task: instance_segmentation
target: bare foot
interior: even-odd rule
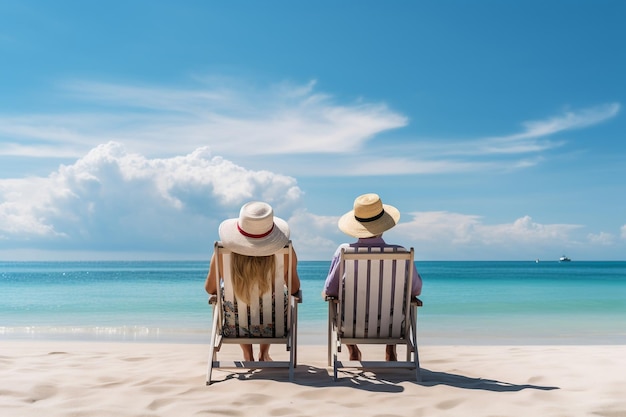
[[[260,344],[259,349],[260,347],[259,354],[259,361],[272,361],[272,358],[269,356],[270,344]]]
[[[361,361],[362,359],[361,351],[359,350],[357,345],[346,345],[348,349],[349,353],[349,359],[353,361]]]
[[[244,359],[244,361],[254,361],[253,351],[252,349],[252,345],[240,345],[243,353]]]

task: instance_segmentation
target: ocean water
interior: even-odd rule
[[[424,303],[418,314],[420,344],[626,344],[626,262],[416,262],[424,283],[421,298]],[[41,339],[208,343],[212,312],[202,287],[208,268],[208,262],[0,262],[0,339]],[[329,262],[301,262],[299,268],[304,300],[299,309],[299,335],[301,343],[326,344],[327,305],[320,297]]]

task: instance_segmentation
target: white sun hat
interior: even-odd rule
[[[286,221],[273,215],[273,210],[269,203],[255,201],[244,204],[241,208],[239,217],[225,220],[219,225],[219,236],[224,247],[242,255],[255,256],[267,256],[276,252],[288,243],[290,234],[289,226]]]

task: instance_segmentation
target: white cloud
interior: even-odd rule
[[[581,228],[581,225],[563,224],[553,224],[545,225],[534,222],[530,216],[525,216],[515,220],[512,224],[490,225],[482,225],[479,229],[479,234],[483,241],[490,244],[499,244],[513,242],[521,242],[529,244],[535,244],[536,242],[561,241],[565,241],[570,238],[571,232]]]
[[[340,242],[353,241],[337,229],[338,216],[320,216],[303,208],[303,194],[294,178],[267,171],[249,170],[211,152],[205,146],[185,155],[168,158],[151,158],[129,151],[118,143],[110,142],[96,147],[72,164],[62,166],[48,176],[0,180],[0,251],[3,257],[56,252],[61,257],[82,259],[81,251],[90,251],[97,257],[124,259],[132,258],[131,252],[144,259],[153,259],[156,252],[171,257],[208,259],[213,242],[217,238],[217,226],[223,219],[237,216],[241,204],[252,199],[268,201],[274,206],[276,214],[289,222],[295,247],[301,259],[328,260]],[[575,236],[584,226],[572,224],[540,224],[527,215],[509,223],[487,224],[481,216],[452,212],[408,212],[407,219],[385,234],[387,241],[415,247],[419,259],[529,259],[559,256],[561,251],[581,247],[586,243],[604,247],[615,244],[613,236],[607,233],[587,234],[587,238]],[[622,239],[626,237],[626,225],[621,228]]]
[[[566,112],[561,116],[554,117],[543,121],[530,121],[523,124],[526,128],[526,131],[520,134],[502,138],[512,140],[522,138],[528,138],[546,136],[567,130],[578,129],[603,122],[615,116],[619,113],[621,107],[619,103],[610,103],[604,105],[588,108],[577,112],[571,111]]]
[[[611,103],[576,111],[568,111],[561,115],[544,120],[523,122],[524,131],[519,133],[501,137],[487,138],[478,143],[476,153],[499,154],[515,154],[537,152],[561,146],[565,142],[546,139],[553,135],[565,131],[583,128],[603,122],[616,116],[619,112],[621,107],[619,103]]]
[[[618,103],[610,103],[575,111],[569,111],[557,116],[551,117],[544,120],[528,121],[522,123],[523,131],[507,135],[472,139],[441,141],[426,145],[419,145],[418,151],[427,155],[454,156],[482,156],[532,154],[563,146],[565,141],[550,139],[550,136],[566,131],[583,128],[601,123],[614,117],[619,113],[622,106]]]
[[[604,232],[599,232],[601,233],[594,234],[592,233],[588,234],[588,238],[589,242],[595,245],[611,246],[614,242],[615,244],[615,238],[612,234]]]
[[[89,149],[112,140],[123,143],[129,150],[152,156],[170,156],[188,152],[199,147],[209,145],[213,151],[221,155],[253,155],[350,152],[361,147],[365,141],[383,131],[407,125],[406,117],[392,111],[383,103],[356,102],[348,104],[336,104],[331,96],[313,91],[314,83],[303,86],[283,84],[266,90],[255,90],[234,85],[228,88],[203,85],[193,89],[171,89],[155,87],[140,87],[99,83],[76,82],[63,85],[72,93],[72,98],[85,100],[81,111],[50,114],[0,115],[0,155],[43,156],[80,157]]]
[[[544,254],[557,258],[561,253],[555,253],[555,248],[568,247],[576,244],[572,237],[574,232],[583,227],[579,225],[555,224],[544,225],[534,222],[528,215],[509,223],[489,225],[485,224],[481,216],[438,211],[409,213],[410,221],[402,222],[385,234],[384,238],[388,242],[415,248],[417,259],[450,260],[475,259],[534,259]],[[355,241],[337,229],[338,216],[319,216],[298,209],[289,220],[296,249],[306,254],[309,259],[329,260],[339,243]]]
[[[292,233],[292,239],[298,254],[305,254],[308,259],[323,260],[329,260],[338,245],[338,241],[347,237],[340,232],[337,226],[338,216],[322,216],[311,213],[303,209],[295,211],[288,220]]]
[[[337,176],[410,175],[479,172],[506,172],[533,167],[547,160],[546,152],[566,145],[566,141],[553,139],[551,135],[566,131],[585,127],[608,120],[618,114],[621,106],[616,103],[584,109],[577,112],[572,111],[545,120],[525,122],[523,132],[497,137],[453,140],[423,139],[415,138],[403,141],[401,145],[388,145],[374,142],[366,149],[361,149],[355,152],[324,155],[325,168],[321,171],[319,156],[305,155],[291,155],[288,161],[283,160],[279,163],[294,175]],[[269,157],[271,161],[278,161]]]
[[[480,216],[440,211],[436,212],[420,212],[410,213],[411,220],[401,223],[389,232],[397,240],[412,246],[424,257],[434,259],[533,259],[545,253],[553,255],[554,248],[567,247],[576,244],[572,234],[583,227],[581,225],[563,224],[542,224],[534,222],[531,217],[525,216],[515,220],[511,223],[495,224],[485,224]]]
[[[54,248],[119,251],[129,250],[142,251],[155,250],[205,252],[216,238],[217,225],[225,218],[236,216],[242,203],[254,199],[261,199],[273,205],[277,213],[290,213],[300,205],[301,191],[293,178],[265,171],[250,171],[220,157],[212,157],[207,148],[201,148],[185,156],[160,159],[149,159],[139,154],[127,152],[120,144],[111,142],[97,147],[71,165],[63,166],[46,178],[27,178],[0,181],[0,248],[26,247],[39,249]]]
[[[626,225],[623,225],[620,229],[620,235],[622,239],[626,239]]]
[[[408,125],[408,118],[379,102],[357,101],[340,104],[334,96],[316,91],[315,81],[300,86],[286,83],[265,88],[204,78],[201,85],[188,89],[81,82],[65,83],[63,93],[78,101],[79,111],[65,106],[43,114],[0,114],[0,156],[77,159],[75,163],[63,166],[48,176],[0,180],[0,250],[18,248],[113,251],[131,249],[138,251],[205,251],[216,237],[217,224],[224,218],[236,216],[242,202],[255,198],[272,202],[278,215],[291,221],[295,246],[309,259],[325,259],[345,237],[336,229],[336,218],[316,215],[301,208],[302,192],[293,177],[279,174],[325,176],[409,175],[514,170],[533,166],[546,160],[545,151],[565,145],[551,135],[600,123],[618,115],[621,107],[617,102],[523,123],[521,132],[496,137],[456,140],[409,139],[386,142],[373,139],[381,133]],[[391,231],[391,235],[422,246],[423,251],[439,259],[449,253],[452,258],[484,258],[500,251],[515,259],[538,250],[569,247],[582,243],[611,244],[611,235],[604,233],[574,236],[580,225],[537,223],[527,216],[505,224],[486,224],[480,216],[443,212],[421,212]],[[621,237],[626,240],[626,225],[621,228]]]
[[[315,80],[302,85],[283,83],[263,88],[236,80],[211,77],[195,77],[195,86],[186,88],[77,81],[61,84],[60,108],[39,114],[0,114],[0,156],[17,156],[47,158],[79,158],[99,144],[114,141],[121,143],[130,151],[150,157],[170,157],[187,153],[204,146],[210,146],[212,151],[242,165],[257,168],[272,166],[274,170],[296,175],[345,176],[435,174],[486,171],[507,171],[527,168],[542,162],[545,152],[565,145],[565,141],[552,138],[554,134],[597,124],[616,116],[621,108],[617,102],[565,113],[542,120],[524,122],[522,132],[493,137],[453,139],[412,137],[390,143],[375,139],[382,133],[409,125],[407,116],[392,110],[385,103],[362,100],[341,103],[330,94],[317,91]]]

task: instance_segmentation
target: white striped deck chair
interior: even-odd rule
[[[258,369],[263,368],[289,368],[289,380],[293,381],[295,368],[297,364],[297,307],[301,299],[301,293],[296,296],[291,295],[292,254],[291,242],[274,254],[276,262],[276,269],[271,291],[261,296],[253,294],[250,306],[236,300],[231,282],[231,251],[223,247],[220,242],[215,242],[215,256],[217,271],[223,270],[223,276],[220,283],[222,290],[210,298],[209,303],[213,305],[213,318],[206,384],[211,385],[212,369],[219,368]],[[222,344],[284,344],[289,354],[289,361],[219,361],[217,356]],[[285,288],[284,273],[287,268],[289,287]],[[285,254],[289,260],[285,264]]]
[[[417,307],[422,305],[420,300],[410,295],[412,286],[414,254],[413,248],[407,251],[395,248],[363,247],[358,248],[350,247],[342,249],[339,269],[343,280],[338,297],[327,297],[329,305],[328,352],[328,364],[333,366],[335,380],[337,380],[338,370],[344,368],[406,368],[415,369],[416,380],[421,381],[417,340]],[[406,345],[406,360],[394,362],[378,361],[342,361],[337,358],[343,344],[351,344]]]

